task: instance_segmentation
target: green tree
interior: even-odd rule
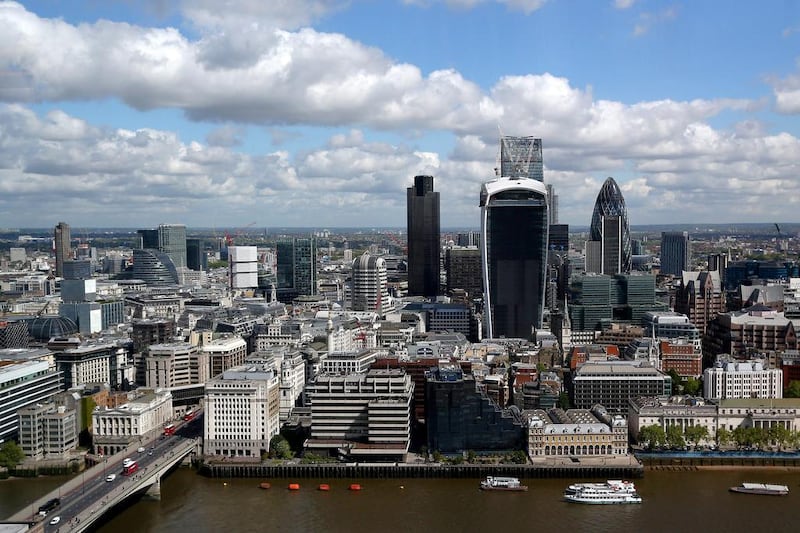
[[[24,453],[20,447],[13,441],[9,441],[0,446],[0,466],[11,469],[23,461],[25,457]]]
[[[721,426],[717,431],[716,438],[717,446],[722,447],[726,446],[732,441],[732,436],[731,431]]]
[[[563,392],[559,394],[559,407],[565,410],[569,409],[570,407],[570,402],[567,393]]]
[[[475,462],[476,456],[477,456],[475,451],[473,450],[468,450],[467,453],[467,459],[466,457],[467,462],[471,464]]]
[[[270,456],[273,458],[282,459],[284,460],[293,458],[294,454],[289,443],[286,438],[279,434],[273,437],[270,441]]]
[[[701,386],[701,382],[697,378],[689,377],[686,381],[683,386],[684,393],[688,395],[695,396],[700,392]]]
[[[684,438],[683,431],[681,427],[677,425],[668,425],[666,432],[666,439],[667,443],[670,448],[683,448],[686,444]]]
[[[663,428],[660,425],[655,424],[647,426],[643,426],[640,430],[637,439],[640,444],[646,447],[650,450],[654,449],[658,446],[664,446],[666,443],[666,434]]]
[[[673,368],[666,373],[670,376],[672,383],[672,393],[676,395],[682,393],[683,388],[681,384],[682,380],[680,376],[677,371]]]
[[[784,392],[784,398],[800,398],[800,380],[791,380],[788,385]]]
[[[706,427],[701,425],[693,425],[689,426],[685,429],[685,433],[686,439],[690,441],[696,448],[700,441],[707,439],[709,435],[709,433]]]
[[[791,431],[785,427],[781,425],[776,425],[768,428],[768,434],[770,442],[776,445],[780,449],[782,449],[788,445],[791,439]]]

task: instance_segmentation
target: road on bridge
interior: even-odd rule
[[[94,514],[104,512],[109,502],[121,501],[132,485],[151,475],[161,465],[173,458],[175,445],[196,441],[197,426],[202,427],[202,415],[182,425],[175,435],[167,436],[155,434],[129,446],[127,451],[105,459],[93,467],[84,471],[54,491],[13,516],[9,520],[28,521],[42,520],[46,532],[82,530],[82,521],[94,522]],[[60,506],[43,517],[37,516],[38,505],[52,498],[57,498],[61,500]],[[138,471],[129,476],[123,475],[122,459],[126,457],[137,461],[139,467]],[[106,481],[110,473],[115,475],[114,481]],[[56,516],[60,517],[57,524],[49,524]],[[144,452],[138,452],[138,448],[144,448]]]

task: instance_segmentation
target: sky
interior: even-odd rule
[[[494,177],[501,134],[542,138],[545,179],[559,195],[559,222],[587,227],[601,183],[610,175],[621,185],[631,224],[797,222],[800,205],[800,2],[775,0],[759,6],[739,0],[593,0],[78,0],[0,1],[0,228],[49,227],[62,220],[76,227],[153,227],[163,222],[210,228],[277,227],[406,227],[406,191],[417,174],[434,175],[434,189],[440,192],[442,227],[478,228],[480,184]]]

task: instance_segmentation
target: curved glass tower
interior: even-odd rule
[[[631,271],[631,243],[629,223],[625,202],[618,184],[612,177],[608,177],[602,186],[595,203],[590,228],[590,241],[600,242],[600,252],[602,264],[602,273],[609,274]]]
[[[142,280],[148,285],[175,285],[179,283],[179,277],[175,266],[170,256],[167,254],[154,249],[133,249],[133,278]]]
[[[499,178],[483,184],[480,197],[482,235],[483,277],[486,331],[489,338],[530,338],[533,329],[541,327],[544,307],[547,269],[548,211],[546,186],[543,182],[528,178]]]

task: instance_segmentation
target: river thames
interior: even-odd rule
[[[200,476],[185,467],[174,472],[163,480],[161,501],[139,500],[111,515],[96,531],[104,533],[148,532],[241,532],[292,531],[360,533],[365,532],[473,531],[493,533],[503,531],[594,531],[639,532],[679,531],[785,532],[800,530],[800,472],[783,469],[762,469],[678,472],[648,471],[643,479],[635,480],[644,503],[624,506],[586,506],[563,502],[561,496],[570,479],[526,479],[529,492],[483,492],[478,489],[479,480],[461,479],[352,479],[298,480],[302,489],[296,492],[287,491],[288,479],[213,479]],[[8,516],[59,484],[58,478],[0,480],[0,516]],[[790,486],[790,494],[784,497],[732,494],[727,489],[744,481],[783,484]],[[347,486],[355,481],[363,485],[360,492],[349,491]],[[260,481],[270,481],[273,487],[267,490],[257,488]],[[315,490],[320,483],[330,484],[329,493]]]

